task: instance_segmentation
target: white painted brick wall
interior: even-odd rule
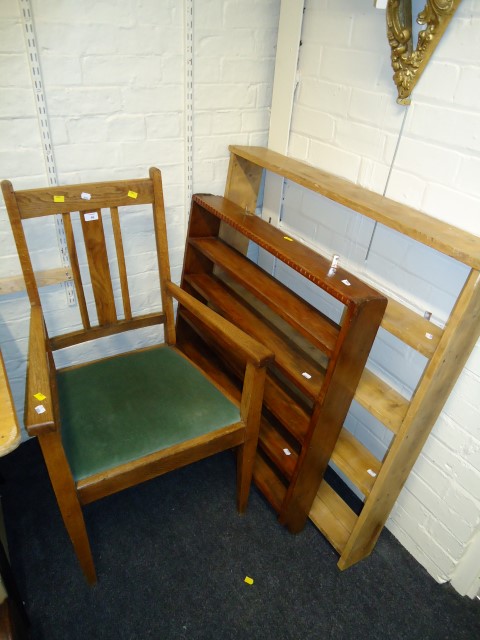
[[[276,38],[280,4],[279,0],[266,0],[262,2],[239,0],[226,0],[222,2],[204,0],[198,10],[195,2],[194,63],[195,90],[194,95],[195,112],[194,129],[194,191],[223,194],[229,157],[228,144],[266,144],[267,139],[275,55]]]
[[[415,91],[410,108],[397,105],[385,29],[385,13],[357,0],[340,0],[336,3],[307,0],[299,64],[300,81],[294,106],[289,153],[312,164],[419,209],[480,236],[480,41],[478,37],[480,6],[475,0],[463,1]],[[480,525],[480,350],[477,344],[422,452],[392,512],[387,526],[438,581],[449,580]],[[468,270],[462,265],[378,225],[374,233],[367,261],[365,248],[372,237],[373,224],[362,228],[355,213],[345,214],[340,208],[317,197],[305,198],[297,187],[288,184],[281,225],[328,255],[339,253],[344,264],[420,311],[429,309],[438,325],[445,321]],[[423,358],[380,330],[370,357],[370,366],[406,395],[410,394],[424,366]],[[346,425],[381,458],[389,447],[390,435],[369,413],[353,403]],[[308,286],[302,292],[312,297]]]
[[[172,0],[117,1],[31,0],[59,183],[71,183],[147,176],[148,166],[155,165],[162,169],[167,214],[172,273],[174,279],[180,279],[185,233],[184,77],[185,53],[183,4]],[[194,190],[223,193],[228,163],[229,143],[266,144],[280,0],[247,3],[236,0],[194,0]],[[47,180],[21,21],[18,0],[0,1],[0,177],[11,179],[16,189],[47,185]],[[0,342],[20,417],[22,413],[28,328],[28,306],[24,294],[0,296]],[[131,220],[134,236],[127,249],[127,263],[132,272],[133,306],[144,312],[160,305],[153,292],[155,284],[155,266],[147,246],[153,233],[138,216]],[[78,308],[57,312],[66,298],[62,285],[41,290],[48,327],[66,332],[78,326]],[[37,268],[49,268],[60,265],[54,228],[36,225],[30,236],[36,247],[34,262]],[[0,279],[20,272],[4,207],[0,208]],[[114,354],[126,346],[114,335],[93,348]],[[85,357],[93,347],[73,349],[59,363],[75,362]],[[134,338],[141,345],[151,342],[155,329],[147,329]],[[113,273],[116,299],[119,303],[118,279]],[[85,257],[80,253],[80,261],[85,270]],[[38,249],[47,243],[48,251]]]

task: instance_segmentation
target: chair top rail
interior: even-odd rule
[[[77,211],[94,211],[102,208],[121,207],[154,203],[153,183],[149,178],[69,185],[15,191],[15,197],[21,218],[25,219]],[[10,181],[4,181],[8,186]]]

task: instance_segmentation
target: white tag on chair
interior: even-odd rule
[[[84,216],[85,221],[90,221],[97,220],[98,218],[98,212],[92,212],[88,213],[85,213]]]

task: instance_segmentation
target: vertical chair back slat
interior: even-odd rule
[[[64,213],[62,216],[71,268],[74,281],[75,287],[83,328],[86,330],[90,329],[90,322],[80,272],[72,225],[71,218],[69,213]]]
[[[117,320],[113,290],[107,252],[101,210],[80,211],[80,216],[92,286],[99,325],[114,324]]]
[[[124,250],[119,217],[118,207],[111,207],[111,218],[118,264],[124,313],[126,320],[131,320],[132,316],[128,282]]]
[[[176,340],[175,322],[172,297],[166,291],[166,282],[171,280],[168,250],[162,182],[160,170],[154,167],[149,169],[149,175],[153,185],[154,198],[153,205],[154,224],[161,288],[162,305],[165,315],[165,341],[169,344],[174,344]]]

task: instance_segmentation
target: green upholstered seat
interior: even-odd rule
[[[67,457],[76,481],[91,475],[218,429],[240,421],[239,409],[221,394],[215,386],[192,364],[173,349],[166,346],[147,351],[138,352],[58,373],[57,379],[60,403],[62,438]]]

